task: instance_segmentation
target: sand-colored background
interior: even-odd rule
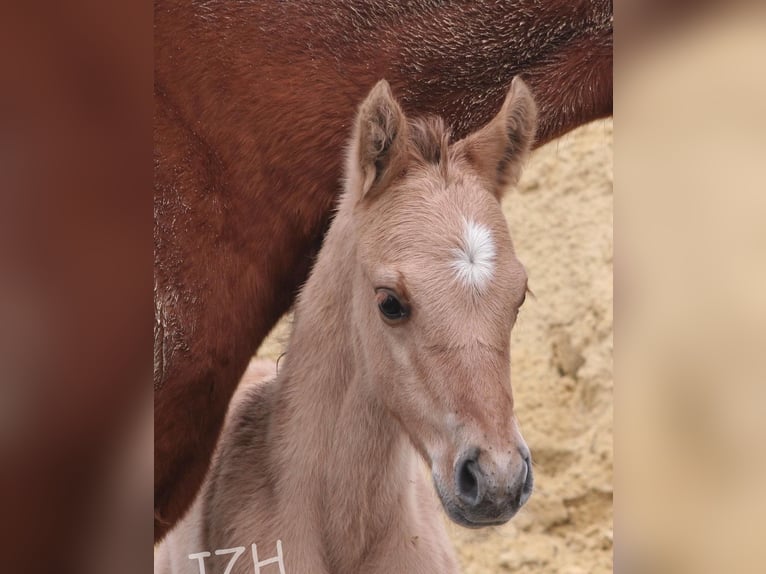
[[[612,254],[612,156],[613,136],[611,119],[587,125],[535,151],[517,188],[509,192],[502,202],[518,256],[526,268],[534,297],[528,297],[512,335],[512,376],[517,415],[533,456],[536,485],[532,498],[514,519],[504,527],[470,530],[448,524],[466,574],[517,572],[569,574],[600,574],[612,571],[612,397],[613,387],[612,364]],[[288,321],[281,322],[259,351],[260,356],[277,359],[287,338]]]

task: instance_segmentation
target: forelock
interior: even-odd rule
[[[411,120],[409,124],[410,146],[411,159],[420,163],[435,165],[439,167],[446,181],[447,178],[449,157],[448,153],[451,135],[443,120],[439,117],[430,116]]]

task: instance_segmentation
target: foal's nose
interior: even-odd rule
[[[524,443],[509,456],[501,457],[493,457],[489,452],[476,448],[470,449],[459,459],[455,469],[455,481],[459,500],[466,518],[477,525],[502,523],[510,519],[529,498],[533,488],[533,476],[529,451]]]

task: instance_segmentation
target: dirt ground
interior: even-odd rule
[[[527,269],[533,297],[528,297],[512,335],[512,372],[515,409],[534,461],[535,490],[530,500],[514,519],[504,526],[478,530],[465,529],[448,522],[448,528],[466,574],[509,572],[572,574],[597,574],[612,572],[612,478],[613,311],[612,271],[613,267],[612,120],[589,124],[535,151],[516,190],[509,191],[502,204],[518,256]],[[276,359],[287,340],[288,324],[284,320],[259,350],[259,355]]]

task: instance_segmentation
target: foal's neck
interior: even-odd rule
[[[285,365],[280,375],[281,389],[275,415],[281,452],[289,452],[281,462],[289,468],[295,469],[299,455],[303,483],[290,485],[315,498],[313,509],[326,546],[344,547],[338,559],[359,560],[394,529],[401,527],[414,498],[410,483],[418,479],[420,469],[409,441],[401,428],[373,393],[362,354],[358,352],[351,316],[351,288],[355,257],[353,242],[347,222],[342,219],[333,224],[312,274],[299,300]],[[340,571],[350,566],[336,564]],[[357,557],[350,548],[359,549]]]

